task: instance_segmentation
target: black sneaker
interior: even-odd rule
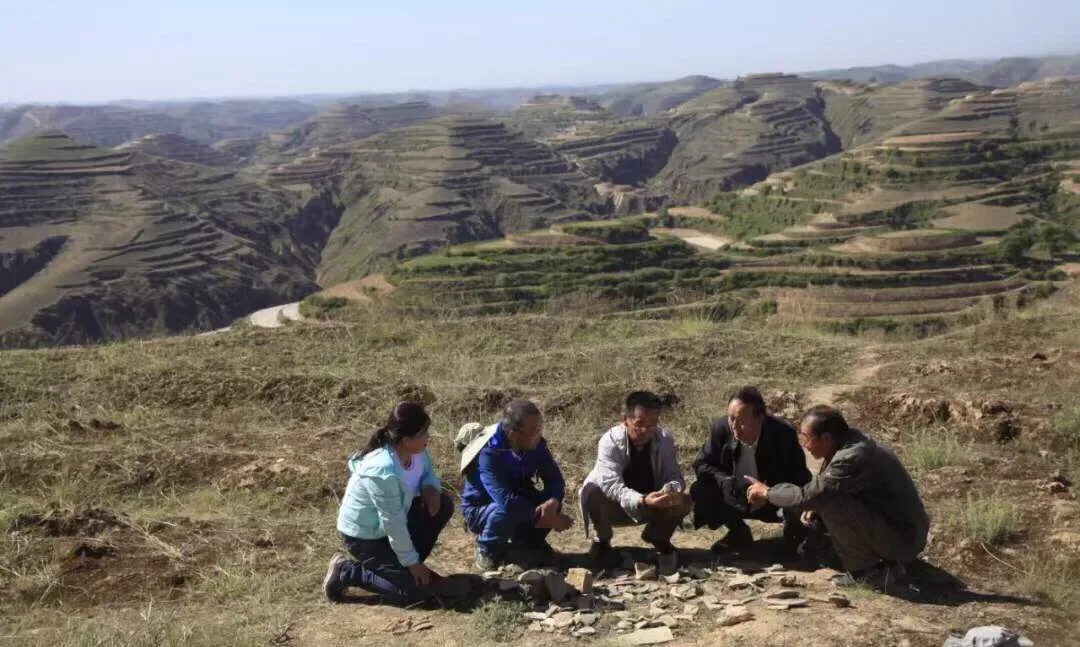
[[[902,564],[890,562],[882,562],[872,567],[858,571],[842,573],[832,577],[831,582],[839,588],[867,587],[877,591],[885,591],[891,586],[906,577],[906,569]]]
[[[475,562],[477,569],[483,572],[497,571],[502,564],[503,560],[484,552],[477,546],[475,556]]]
[[[511,561],[525,567],[542,567],[554,565],[557,560],[556,552],[546,540],[531,542],[511,543],[510,549],[511,553]]]
[[[727,533],[724,537],[713,544],[711,548],[713,553],[721,553],[744,550],[752,546],[753,542],[753,535],[751,529],[743,521],[729,528]]]
[[[621,556],[614,550],[609,541],[593,540],[592,544],[588,552],[588,560],[591,566],[596,569],[605,569],[617,567],[621,564]]]
[[[329,601],[334,602],[343,602],[346,588],[342,582],[340,575],[342,567],[350,560],[342,553],[336,553],[331,557],[323,583],[324,594]]]

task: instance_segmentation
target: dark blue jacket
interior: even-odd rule
[[[463,511],[493,503],[505,508],[516,498],[523,498],[533,505],[552,498],[561,501],[564,497],[565,483],[560,470],[548,448],[546,439],[542,439],[537,447],[518,455],[511,449],[509,440],[500,427],[467,470],[465,486],[461,496]],[[533,483],[538,477],[543,483],[542,489],[538,489]]]

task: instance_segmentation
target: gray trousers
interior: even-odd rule
[[[906,563],[915,559],[925,547],[928,528],[911,527],[888,520],[885,516],[856,499],[847,498],[835,501],[817,509],[817,513],[829,533],[834,548],[845,570],[853,572],[869,568],[883,561]]]
[[[608,499],[599,487],[588,487],[583,489],[584,497],[583,506],[595,529],[597,540],[609,542],[613,538],[613,527],[638,525],[626,512],[618,502]],[[689,501],[685,504],[677,507],[659,509],[645,508],[643,512],[644,528],[642,534],[642,540],[655,546],[667,544],[682,521],[691,511],[692,505]]]

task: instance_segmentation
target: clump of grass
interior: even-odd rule
[[[969,496],[956,515],[956,522],[965,537],[984,544],[993,545],[1003,543],[1016,533],[1019,527],[1020,513],[1018,505],[998,494],[976,496]]]
[[[472,630],[481,639],[496,641],[503,641],[513,639],[519,635],[524,621],[523,614],[526,610],[522,603],[497,599],[486,603],[472,613]]]
[[[1071,450],[1076,451],[1080,451],[1080,406],[1076,406],[1065,409],[1054,420],[1054,428],[1057,435],[1067,446]]]
[[[955,436],[944,429],[921,429],[905,435],[904,444],[904,455],[909,468],[916,474],[922,474],[942,467],[962,464],[967,461],[969,449],[967,445],[958,440]]]
[[[1024,564],[1019,577],[1019,584],[1024,591],[1042,601],[1061,609],[1074,612],[1080,609],[1080,561],[1077,557],[1057,554],[1032,555]]]

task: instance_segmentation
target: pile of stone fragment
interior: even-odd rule
[[[821,597],[810,596],[798,575],[777,564],[764,569],[750,565],[707,568],[691,566],[670,575],[660,577],[654,565],[642,563],[627,564],[625,568],[603,573],[596,579],[588,569],[571,568],[565,574],[545,569],[522,571],[513,567],[483,574],[500,592],[529,601],[533,608],[524,614],[523,623],[528,623],[528,631],[587,637],[601,633],[620,636],[620,643],[628,645],[659,644],[673,640],[679,627],[691,626],[710,616],[722,627],[754,620],[756,608],[785,611],[818,603],[844,607],[850,606],[850,599],[837,591]]]

